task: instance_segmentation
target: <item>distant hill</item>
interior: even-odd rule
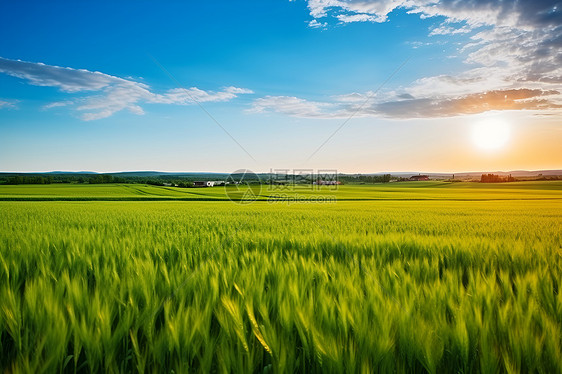
[[[48,174],[55,175],[80,174],[98,174],[97,172],[87,171],[78,171],[74,172],[70,171],[50,171],[52,172],[42,173],[28,173],[31,174]]]
[[[447,172],[430,173],[424,172],[395,172],[373,173],[363,173],[341,174],[344,175],[353,176],[364,175],[373,176],[387,174],[397,177],[403,177],[408,178],[417,175],[427,175],[431,178],[451,178],[453,175],[460,178],[465,177],[471,177],[475,178],[488,173],[504,176],[511,175],[514,177],[538,177],[539,175],[546,176],[562,176],[562,170],[538,170],[534,171],[522,170],[515,170],[513,171],[483,171],[461,172],[453,172],[455,173]]]
[[[145,177],[174,176],[197,177],[212,177],[215,179],[221,176],[227,177],[230,173],[222,173],[200,172],[170,172],[148,171],[134,171],[130,172],[124,172],[106,173],[113,176],[128,177]]]

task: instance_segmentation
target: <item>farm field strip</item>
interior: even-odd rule
[[[324,186],[318,189],[314,187],[296,186],[272,187],[262,186],[259,200],[280,200],[298,197],[311,200],[329,197],[339,201],[354,200],[471,200],[542,200],[562,199],[562,182],[522,182],[494,185],[475,183],[417,182],[406,182],[365,186],[361,185],[347,185],[339,186],[335,189]],[[128,184],[102,185],[52,185],[0,186],[0,201],[32,201],[67,200],[84,201],[121,200],[125,201],[148,200],[229,200],[228,191],[235,191],[235,187],[191,188],[183,188]]]

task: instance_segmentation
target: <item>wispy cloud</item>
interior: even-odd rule
[[[337,96],[330,101],[319,102],[306,100],[301,98],[281,96],[270,96],[255,100],[250,112],[259,113],[274,112],[296,117],[333,119],[355,117],[379,117],[403,119],[408,118],[433,118],[454,116],[501,110],[558,110],[562,108],[562,104],[557,103],[552,99],[560,96],[560,92],[555,90],[545,91],[538,89],[509,89],[503,90],[489,91],[477,94],[435,97],[427,97],[417,98],[407,93],[396,94],[390,99],[387,95],[383,98],[371,97],[370,93],[361,94],[355,93]]]
[[[430,36],[439,35],[447,35],[464,34],[472,32],[473,30],[470,26],[466,25],[464,25],[460,27],[455,27],[449,26],[446,24],[442,24],[437,27],[433,28],[429,34]]]
[[[562,105],[556,103],[551,98],[561,95],[559,91],[550,91],[523,89],[516,89],[512,90],[500,90],[454,97],[436,98],[428,98],[399,100],[379,103],[372,106],[373,111],[384,116],[394,118],[418,118],[445,117],[469,114],[475,114],[488,111],[509,110],[556,110],[562,108]]]
[[[0,99],[0,109],[16,109],[17,107],[17,100],[8,100]]]
[[[395,9],[409,2],[408,0],[384,0],[380,1],[366,0],[309,0],[308,5],[311,16],[317,19],[326,17],[330,15],[341,16],[349,16],[360,15],[355,19],[359,22],[367,21],[366,16],[370,17],[369,21],[376,22],[383,22],[387,20],[387,15]],[[347,18],[349,21],[353,18]]]
[[[295,97],[283,96],[267,96],[265,97],[256,99],[248,112],[253,113],[277,112],[296,117],[315,118],[324,118],[328,115],[329,117],[329,111],[334,105],[330,103],[323,103],[311,101]]]
[[[562,102],[562,10],[562,3],[548,0],[522,1],[465,0],[308,0],[308,8],[313,19],[323,23],[330,17],[345,23],[356,22],[386,22],[390,13],[399,8],[423,18],[439,17],[439,22],[428,30],[428,36],[469,34],[471,40],[458,50],[465,57],[466,71],[453,75],[444,75],[424,77],[417,80],[408,87],[400,89],[402,95],[411,95],[410,99],[392,98],[392,93],[386,94],[387,100],[378,99],[361,110],[363,115],[381,115],[395,117],[414,117],[456,115],[491,110],[515,109],[550,110],[561,108]],[[366,94],[351,94],[338,96],[321,104],[326,116],[339,116],[345,109],[342,104],[352,105],[354,99],[361,101]],[[307,101],[299,98],[303,107]],[[317,116],[319,111],[313,110],[313,116]],[[508,98],[499,101],[496,96]],[[271,110],[280,111],[274,105]]]
[[[373,15],[365,14],[340,14],[335,17],[342,23],[365,22],[383,22],[387,19],[381,18]]]
[[[549,25],[554,26],[560,24],[560,3],[549,0],[520,1],[470,0],[459,1],[455,0],[308,0],[308,6],[311,16],[315,19],[330,17],[338,17],[342,15],[370,15],[372,22],[383,22],[387,20],[390,13],[397,9],[405,9],[410,13],[420,14],[423,18],[442,16],[449,22],[465,22],[471,26],[492,25],[506,26],[523,28]],[[365,17],[358,17],[357,21],[363,21]]]
[[[6,74],[23,79],[33,85],[55,87],[66,93],[74,94],[81,93],[82,95],[73,100],[61,101],[48,104],[42,108],[46,109],[64,106],[72,106],[81,113],[81,118],[86,121],[104,118],[108,117],[119,111],[126,110],[134,114],[140,115],[145,114],[141,104],[169,104],[188,105],[197,102],[214,102],[231,100],[242,94],[248,94],[253,92],[247,89],[234,87],[226,87],[219,91],[207,91],[194,87],[185,90],[181,89],[171,89],[163,93],[154,93],[147,84],[130,79],[126,79],[98,72],[81,69],[76,69],[23,61],[0,58],[0,72]]]
[[[46,109],[44,110],[60,107],[65,107],[73,104],[75,102],[68,100],[66,101],[59,101],[50,103],[43,106],[42,109]]]
[[[308,26],[311,28],[326,28],[328,24],[326,23],[328,22],[318,22],[315,18],[308,23]]]
[[[216,92],[212,91],[206,91],[193,87],[185,89],[180,88],[170,89],[167,93],[159,95],[155,95],[152,101],[156,103],[173,104],[192,104],[196,102],[218,102],[231,100],[242,94],[252,94],[254,91],[247,89],[234,87],[230,86],[231,87],[226,87],[221,91]]]

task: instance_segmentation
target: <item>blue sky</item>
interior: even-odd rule
[[[277,168],[331,168],[344,172],[493,170],[557,168],[562,167],[560,94],[562,74],[560,9],[556,2],[540,1],[522,5],[497,5],[491,1],[403,1],[259,1],[170,2],[162,6],[151,2],[83,2],[71,5],[65,2],[2,2],[0,13],[0,171],[96,170],[232,171],[243,167],[262,172]],[[474,123],[509,123],[509,139],[501,148],[483,151],[470,138]]]

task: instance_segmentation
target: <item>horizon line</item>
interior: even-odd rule
[[[48,173],[103,174],[136,173],[155,173],[178,174],[231,174],[239,170],[249,170],[256,174],[275,174],[272,170],[288,170],[286,169],[271,169],[268,171],[261,171],[257,172],[250,169],[240,168],[230,172],[216,171],[173,171],[151,170],[131,170],[109,171],[74,170],[61,170],[39,171],[0,171],[0,174],[48,174]],[[321,168],[323,169],[288,169],[289,171],[306,170],[321,171],[334,170],[339,174],[351,175],[356,174],[391,174],[395,173],[406,174],[461,174],[484,173],[499,173],[522,172],[534,173],[548,171],[553,171],[562,172],[562,167],[558,168],[533,169],[531,170],[525,169],[497,170],[450,171],[400,171],[396,170],[392,171],[364,172],[340,172],[335,169]]]

